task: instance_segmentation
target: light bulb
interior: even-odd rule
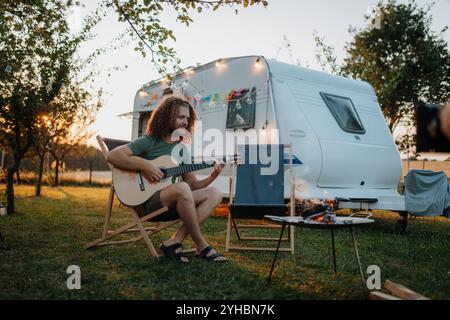
[[[202,97],[198,92],[194,97],[198,102]]]
[[[252,102],[251,94],[250,93],[247,97],[247,101],[246,99],[247,104],[252,104],[253,100]]]
[[[242,108],[242,107],[239,100],[238,100],[236,104],[236,109],[239,110]]]
[[[255,69],[257,69],[258,70],[263,68],[263,64],[260,58],[261,57],[258,57],[254,64]]]
[[[139,96],[142,97],[146,96],[146,91],[145,93],[144,89],[141,89],[139,92]]]
[[[213,101],[212,99],[210,103],[209,104],[210,109],[211,108],[215,108],[216,106],[214,99]]]
[[[195,72],[194,68],[191,67],[187,69],[183,72],[187,75],[190,76],[194,74]]]
[[[227,67],[226,63],[221,59],[219,59],[215,64],[216,68],[219,70],[221,70]]]

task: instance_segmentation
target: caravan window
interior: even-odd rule
[[[226,129],[246,129],[253,128],[255,123],[255,116],[256,94],[256,88],[254,87],[251,89],[242,89],[238,91],[232,90],[228,96],[228,105],[227,112]]]
[[[353,133],[365,134],[365,130],[354,106],[350,98],[344,97],[334,95],[321,92],[320,94],[340,127],[345,131]]]

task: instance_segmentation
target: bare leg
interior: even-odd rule
[[[220,193],[216,188],[212,187],[207,188],[199,189],[192,192],[195,205],[196,205],[197,215],[199,224],[203,223],[207,218],[211,216],[215,209],[222,201],[222,197]],[[189,234],[189,232],[185,225],[182,225],[173,236],[174,243],[177,242],[182,242]]]
[[[195,244],[197,248],[203,248],[207,246],[207,243],[202,234],[199,225],[193,194],[188,184],[184,182],[180,182],[164,188],[161,192],[161,201],[164,206],[175,207],[183,223]]]
[[[220,203],[222,199],[220,192],[216,188],[210,187],[193,191],[191,191],[188,185],[184,183],[178,183],[161,190],[161,201],[164,206],[176,206],[178,212],[183,222],[183,224],[171,238],[164,242],[164,245],[168,246],[176,243],[180,243],[190,234],[194,242],[199,253],[209,245],[204,238],[200,230],[199,225],[206,220]],[[227,260],[223,257],[218,257],[214,260]],[[213,249],[208,254],[208,256],[217,252]],[[192,207],[194,207],[194,213],[192,213]],[[186,191],[186,185],[189,189]]]

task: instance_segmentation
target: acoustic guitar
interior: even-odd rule
[[[147,160],[160,169],[164,176],[159,182],[155,183],[148,181],[140,171],[133,171],[125,170],[113,167],[112,172],[112,178],[115,191],[120,201],[124,204],[130,206],[135,206],[143,203],[146,201],[156,192],[175,182],[176,177],[180,176],[186,173],[206,169],[214,166],[216,162],[211,163],[187,164],[178,165],[178,164],[174,158],[168,155],[164,155],[152,160]]]

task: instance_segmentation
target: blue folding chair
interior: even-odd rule
[[[260,250],[275,251],[277,246],[269,247],[231,246],[232,229],[236,232],[237,239],[241,242],[246,240],[259,241],[263,240],[270,241],[279,241],[278,237],[251,237],[242,235],[240,229],[247,228],[280,228],[280,226],[269,222],[254,224],[238,224],[236,220],[242,220],[246,219],[257,220],[263,220],[265,215],[293,216],[295,211],[294,179],[292,169],[292,150],[290,145],[249,145],[239,146],[239,154],[244,163],[233,167],[230,185],[230,198],[226,242],[226,251],[233,250]],[[285,149],[289,150],[288,168],[290,175],[289,185],[290,189],[290,197],[286,203],[284,198],[285,176],[284,166],[285,158]],[[294,229],[291,225],[288,236],[282,240],[290,242],[288,247],[280,248],[281,251],[288,251],[294,254]]]

